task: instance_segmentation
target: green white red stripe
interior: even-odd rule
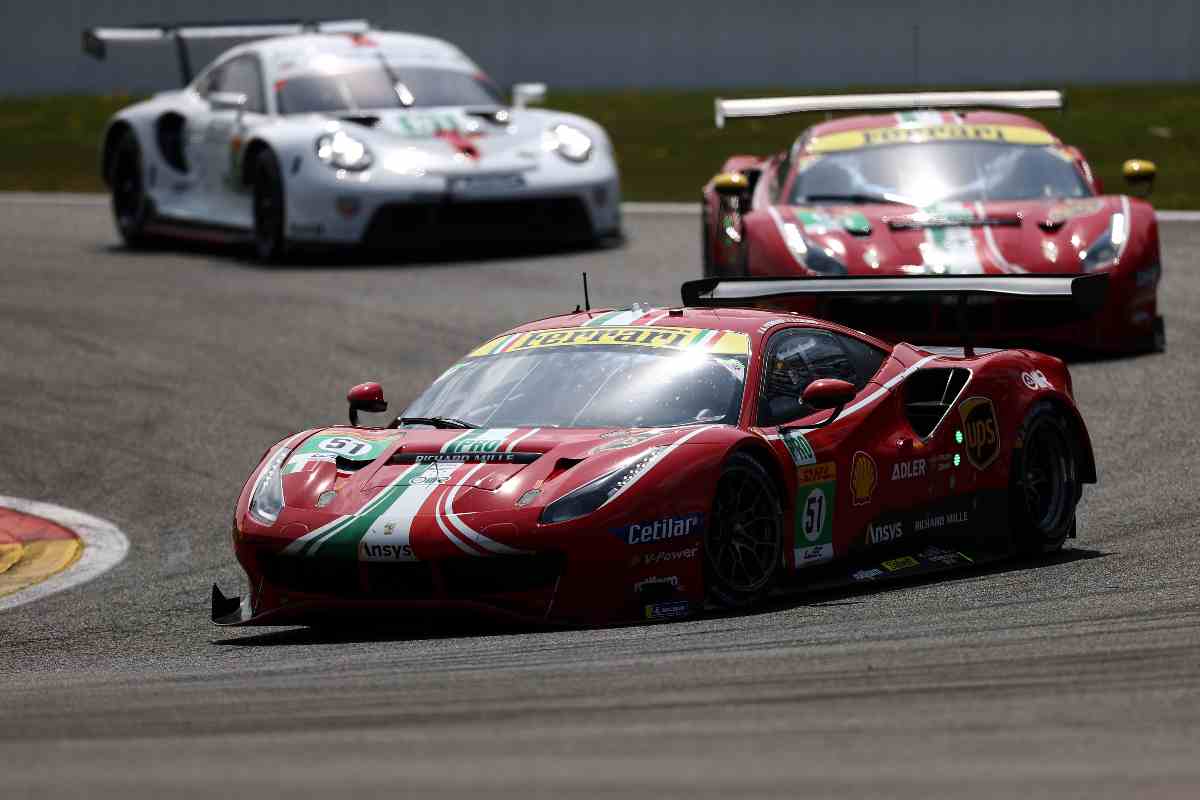
[[[630,308],[611,311],[594,318],[585,323],[580,327],[625,326],[629,326],[636,320],[646,315],[645,309],[639,308]]]
[[[687,345],[688,349],[698,349],[702,350],[709,349],[722,335],[724,331],[708,329],[701,329],[694,337],[691,342]]]
[[[454,512],[453,501],[466,482],[487,464],[465,464],[457,459],[413,464],[398,475],[356,513],[344,516],[293,541],[285,550],[287,554],[388,562],[420,560],[412,539],[415,522],[419,516],[431,517],[437,529],[462,552],[474,556],[493,554],[514,554],[524,552],[488,537],[470,527]],[[487,453],[513,449],[517,443],[540,430],[533,428],[508,441],[518,429],[513,428],[468,429],[443,445],[441,452],[451,455],[466,453]],[[433,499],[432,513],[421,513]]]

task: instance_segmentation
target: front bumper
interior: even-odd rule
[[[551,616],[565,562],[559,554],[550,553],[537,556],[471,559],[437,562],[374,563],[332,559],[315,559],[282,555],[261,555],[257,563],[263,572],[251,578],[251,592],[246,598],[227,598],[213,585],[212,621],[221,625],[303,624],[331,615],[387,616],[396,619],[419,619],[431,614],[457,611],[504,617],[527,622],[544,622]]]
[[[587,202],[579,196],[564,195],[555,197],[481,200],[439,199],[416,202],[386,203],[375,210],[361,243],[371,248],[397,248],[446,246],[467,242],[499,242],[520,241],[575,242],[592,240],[597,234]]]
[[[256,547],[239,547],[238,552],[251,591],[244,597],[226,597],[214,584],[212,599],[212,620],[215,624],[240,626],[310,624],[330,617],[415,622],[452,614],[502,619],[528,624],[594,625],[685,616],[702,608],[703,594],[698,541],[687,559],[668,561],[625,555],[604,559],[591,552],[571,556],[555,550],[516,556],[470,557],[414,562],[365,562],[349,559],[295,556]]]
[[[321,165],[305,166],[306,172],[288,179],[286,223],[288,239],[299,243],[360,244],[393,247],[439,245],[467,241],[579,240],[618,234],[621,228],[619,179],[614,164],[601,162],[581,165],[566,178],[559,169],[552,176],[539,169],[510,174],[515,183],[471,190],[461,176],[394,176],[377,172],[337,173]],[[475,178],[502,177],[481,171]]]

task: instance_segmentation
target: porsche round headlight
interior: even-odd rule
[[[545,140],[549,149],[554,149],[562,158],[575,163],[581,163],[587,161],[594,148],[592,139],[579,128],[564,123],[556,125],[546,132]]]
[[[317,158],[331,167],[353,171],[361,171],[367,169],[373,162],[372,154],[363,143],[343,131],[339,130],[332,133],[324,135],[317,139],[315,145]]]

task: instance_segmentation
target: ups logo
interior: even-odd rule
[[[968,461],[976,468],[980,470],[986,469],[999,455],[999,429],[994,407],[991,399],[976,396],[965,399],[958,406],[963,425],[966,443],[966,453]]]

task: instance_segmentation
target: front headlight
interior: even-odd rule
[[[343,131],[339,130],[322,136],[317,139],[315,145],[317,158],[333,168],[355,171],[365,170],[372,164],[373,158],[366,145]]]
[[[251,495],[248,512],[259,522],[268,525],[275,524],[284,505],[282,478],[282,466],[289,453],[289,448],[284,444],[270,458],[260,474]]]
[[[591,138],[581,130],[565,123],[559,124],[543,133],[543,146],[548,150],[553,150],[566,160],[576,163],[581,163],[587,161],[591,154],[594,146]]]
[[[844,264],[830,252],[805,237],[798,227],[794,223],[786,222],[782,227],[784,242],[794,257],[812,271],[826,275],[845,275],[847,270]]]
[[[544,523],[555,523],[573,520],[594,512],[613,499],[658,461],[665,447],[653,447],[610,472],[570,492],[547,506],[542,512],[540,521]]]
[[[1120,212],[1113,214],[1109,226],[1086,250],[1079,253],[1084,271],[1093,271],[1112,264],[1119,258],[1128,235],[1126,215]]]

